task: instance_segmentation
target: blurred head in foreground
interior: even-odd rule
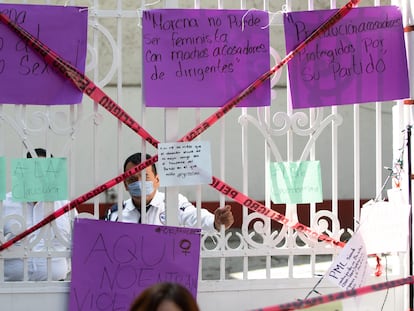
[[[135,299],[130,308],[130,311],[200,311],[196,301],[190,292],[183,286],[176,283],[165,282],[153,285],[145,290]]]

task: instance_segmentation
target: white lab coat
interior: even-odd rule
[[[147,224],[160,225],[165,225],[166,221],[165,210],[165,194],[161,192],[157,191],[150,203],[149,202],[147,213]],[[192,204],[188,200],[185,196],[179,194],[178,199],[178,206],[179,210],[178,215],[178,221],[181,226],[192,227],[197,227],[197,208]],[[140,211],[136,208],[131,199],[129,199],[123,202],[122,219],[123,222],[132,223],[138,223],[140,219],[141,215]],[[205,209],[201,209],[201,228],[206,231],[214,231],[214,215]],[[110,212],[109,220],[114,221],[118,221],[119,220],[118,210]]]
[[[25,203],[13,201],[11,193],[6,193],[6,199],[3,201],[2,220],[3,233],[7,241],[26,229],[36,224],[49,215],[69,202],[69,201],[42,202],[32,203]],[[62,251],[70,249],[61,243],[56,235],[60,237],[65,241],[71,241],[72,223],[71,216],[75,211],[66,213],[44,227],[34,232],[27,237],[28,241],[33,241],[38,237],[39,231],[43,229],[47,226],[51,227],[51,232],[52,236],[49,250]],[[47,262],[46,258],[28,258],[28,281],[36,281],[47,280]],[[5,281],[23,281],[23,260],[20,258],[4,259],[4,277]],[[64,257],[55,257],[51,259],[52,267],[52,280],[61,280],[65,279],[70,269],[69,261]],[[32,251],[47,251],[47,246],[43,238],[33,243]],[[21,246],[21,240],[15,244]],[[25,208],[26,219],[23,218]]]

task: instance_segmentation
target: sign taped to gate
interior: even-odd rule
[[[69,80],[57,74],[51,65],[49,64],[30,47],[26,40],[19,37],[7,27],[0,26],[0,83],[2,90],[0,94],[0,103],[46,105],[79,104],[82,100],[82,92],[75,88]],[[0,13],[5,15],[12,21],[25,29],[31,34],[42,41],[64,59],[83,73],[85,69],[86,57],[88,14],[87,8],[67,6],[22,4],[6,4],[0,3]]]
[[[308,44],[306,48],[288,64],[292,107],[297,109],[302,108],[319,107],[400,99],[409,98],[409,86],[407,62],[401,11],[397,6],[380,6],[355,8],[350,11],[348,15],[325,32],[322,37]],[[287,51],[292,50],[336,10],[321,10],[317,11],[289,12],[284,15],[284,25]]]
[[[230,98],[244,89],[270,68],[269,27],[269,21],[268,12],[255,10],[170,9],[144,10],[142,20],[143,42],[143,90],[145,106],[154,107],[220,107]],[[238,105],[252,107],[270,105],[270,82],[268,78],[255,92]]]
[[[69,309],[70,311],[127,310],[131,303],[139,294],[144,289],[156,283],[166,281],[179,283],[184,286],[196,297],[197,292],[200,249],[200,229],[164,226],[136,224],[85,219],[77,219],[74,228],[72,262],[72,274]]]

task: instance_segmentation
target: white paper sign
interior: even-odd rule
[[[407,205],[408,204],[406,199],[405,196],[406,193],[400,188],[393,188],[387,190],[388,201],[392,204],[395,205],[399,205],[403,204]]]
[[[399,204],[394,204],[385,201],[375,202],[369,201],[371,202],[366,203],[361,210],[360,225],[359,230],[363,238],[368,254],[373,254],[395,252],[403,252],[407,251],[408,243],[408,229],[409,205],[401,203]]]
[[[328,270],[326,274],[327,279],[331,281],[334,284],[346,290],[358,288],[364,286],[367,277],[371,271],[367,260],[368,258],[364,243],[361,235],[358,230],[347,243],[335,259],[331,266]]]
[[[199,184],[210,184],[212,181],[211,156],[210,149],[210,143],[206,141],[193,141],[195,142],[163,143],[158,144],[158,174],[160,178],[160,186],[198,185]]]

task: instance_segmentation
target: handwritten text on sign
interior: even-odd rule
[[[70,296],[70,311],[128,310],[131,303],[144,289],[155,283],[165,281],[181,283],[196,297],[198,281],[198,268],[200,248],[200,229],[135,224],[115,222],[107,222],[96,220],[79,219],[75,221],[73,242],[72,265],[72,276]]]
[[[12,175],[12,196],[14,200],[22,202],[50,201],[63,200],[68,198],[67,189],[67,165],[66,158],[31,158],[29,159],[23,158],[21,159],[12,159],[11,167]]]
[[[74,87],[72,83],[55,72],[53,68],[49,65],[22,39],[5,25],[0,22],[0,84],[2,88],[0,95],[0,102],[18,104],[37,104],[48,105],[81,103],[82,93]],[[61,6],[6,4],[0,4],[0,12],[10,18],[11,21],[22,27],[35,37],[44,43],[81,71],[84,72],[86,56],[86,44],[88,11],[79,7]]]
[[[382,6],[380,7],[370,7],[354,8],[345,18],[334,25],[320,38],[312,42],[296,57],[288,65],[293,108],[305,108],[391,100],[409,97],[409,89],[408,74],[401,11],[397,6]],[[292,12],[285,15],[284,20],[286,47],[287,51],[292,50],[312,32],[333,14],[335,10],[321,10],[323,11]]]
[[[161,107],[220,107],[231,98],[239,93],[270,68],[268,13],[263,11],[228,10],[163,9],[143,11],[143,61],[144,97],[146,106]],[[241,102],[238,106],[266,106],[270,104],[270,82],[268,80],[245,100]]]
[[[271,189],[271,198],[274,203],[285,203],[289,204],[304,203],[311,203],[322,202],[323,198],[322,191],[322,183],[320,165],[320,161],[302,161],[298,162],[274,162],[270,163]]]
[[[206,184],[210,184],[212,181],[211,156],[210,151],[210,143],[206,141],[193,141],[195,142],[162,143],[158,145],[158,154],[159,158],[158,165],[158,172],[160,176],[160,186],[166,186],[189,185]]]
[[[367,261],[368,257],[363,239],[359,231],[356,231],[335,259],[331,266],[326,273],[326,277],[334,284],[346,290],[358,288],[364,286],[368,275],[371,271]]]

